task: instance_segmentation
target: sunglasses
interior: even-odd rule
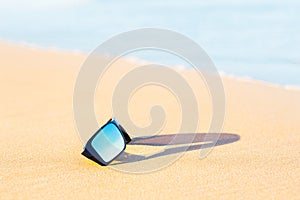
[[[125,149],[127,144],[131,141],[130,137],[122,126],[118,123],[116,119],[111,119],[96,132],[87,142],[82,153],[82,155],[95,162],[103,166],[106,166],[122,153]]]

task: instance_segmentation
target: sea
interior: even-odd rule
[[[123,32],[141,28],[156,28],[172,30],[180,33],[192,39],[200,45],[210,57],[219,71],[224,74],[250,79],[254,79],[270,83],[290,87],[300,87],[300,0],[188,0],[184,1],[180,0],[143,0],[111,0],[46,0],[42,1],[28,0],[21,1],[15,0],[6,1],[0,0],[0,40],[33,45],[40,47],[79,52],[90,52],[103,42],[115,35]],[[177,58],[164,52],[155,51],[134,52],[130,57],[170,65],[188,67]]]

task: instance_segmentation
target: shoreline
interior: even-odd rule
[[[87,55],[91,53],[94,49],[89,52],[78,50],[65,49],[56,47],[45,47],[35,44],[24,42],[18,42],[7,40],[1,39],[0,37],[0,46],[9,46],[13,48],[21,48],[35,51],[39,51],[52,53],[61,54],[59,53],[66,54],[75,55],[87,57]],[[239,76],[229,73],[225,72],[218,70],[220,71],[218,71],[222,79],[227,78],[239,81],[247,82],[251,82],[265,85],[271,87],[277,88],[281,88],[287,90],[296,91],[300,91],[300,85],[291,85],[287,84],[283,85],[277,83],[261,80],[246,76]],[[135,57],[127,57],[124,59],[129,61],[127,62],[131,62],[144,64],[148,64],[152,63]],[[177,70],[194,71],[183,66],[171,66],[176,70]]]

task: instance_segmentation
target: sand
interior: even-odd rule
[[[199,159],[200,149],[196,147],[185,153],[179,160],[164,168],[151,173],[139,174],[123,173],[109,167],[102,167],[80,155],[83,145],[78,135],[73,117],[72,103],[74,85],[81,65],[87,55],[79,53],[40,49],[3,43],[0,46],[0,138],[1,157],[0,162],[0,193],[1,199],[116,199],[124,198],[129,199],[231,199],[235,198],[258,199],[300,199],[300,92],[296,89],[290,89],[261,82],[224,76],[223,80],[226,96],[226,116],[222,133],[225,142],[220,144],[204,159]],[[142,125],[150,123],[144,109],[135,109],[138,105],[151,100],[165,99],[162,92],[150,98],[142,94],[136,97],[136,105],[132,107],[132,118]],[[178,118],[174,117],[179,113],[176,104],[170,100],[167,108],[170,119],[165,129],[167,133],[176,133]],[[194,72],[182,70],[196,92],[205,93],[197,83]],[[159,147],[135,145],[128,148],[129,151],[153,151]],[[97,113],[99,124],[104,123],[110,115],[110,108]],[[204,117],[203,126],[198,129],[199,133],[206,133],[209,119]],[[209,116],[209,101],[203,101],[203,116]],[[114,65],[124,65],[130,68],[132,61],[121,60]],[[108,89],[98,92],[99,99],[105,93],[109,93]],[[107,103],[107,99],[99,102],[100,107]],[[148,88],[148,92],[154,89]]]

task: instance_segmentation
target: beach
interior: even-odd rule
[[[1,42],[0,47],[0,138],[1,157],[0,172],[0,199],[118,199],[122,198],[129,199],[239,199],[300,199],[300,169],[300,90],[287,88],[258,81],[226,76],[222,76],[226,98],[226,114],[222,132],[223,136],[231,136],[232,140],[216,146],[205,159],[199,159],[199,149],[190,150],[172,164],[154,172],[142,174],[123,173],[110,167],[99,166],[81,155],[83,145],[77,132],[73,114],[73,89],[81,66],[88,55],[83,53],[36,48]],[[190,82],[191,87],[201,95],[203,87],[198,84],[194,72],[182,69],[182,73]],[[148,123],[143,110],[133,110],[133,119],[143,125]],[[110,109],[98,111],[96,111],[100,124],[105,123],[110,116]],[[159,99],[165,95],[152,96],[149,100],[145,94],[136,97],[137,104],[145,102],[150,104],[152,99]],[[171,118],[164,130],[173,134],[177,128],[176,117]],[[122,73],[137,65],[125,60],[121,60],[114,65],[124,65]],[[168,111],[170,116],[177,116],[178,112],[175,102],[170,101]],[[203,116],[209,115],[209,101],[202,100]],[[197,132],[206,133],[210,118],[204,117],[203,125]],[[104,89],[97,93],[96,99],[110,92]],[[105,99],[98,104],[102,108],[110,99]],[[132,151],[138,151],[139,146],[128,148]],[[155,147],[140,147],[152,151]]]

